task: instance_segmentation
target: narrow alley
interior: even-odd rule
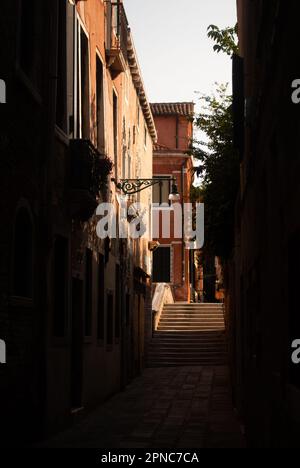
[[[136,379],[122,392],[113,397],[70,430],[64,432],[47,442],[43,447],[50,448],[207,448],[241,448],[245,446],[238,421],[232,407],[228,371],[226,366],[186,366],[184,367],[154,368],[147,368],[141,377]]]

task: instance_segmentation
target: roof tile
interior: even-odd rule
[[[151,109],[154,116],[167,115],[180,115],[188,117],[193,117],[194,113],[194,103],[192,102],[176,102],[174,103],[153,103],[149,105],[151,105]]]

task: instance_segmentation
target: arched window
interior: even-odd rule
[[[13,295],[18,296],[29,298],[33,298],[33,231],[31,219],[26,208],[22,208],[18,211],[15,223],[14,242],[14,249],[13,254],[14,258],[13,275]]]

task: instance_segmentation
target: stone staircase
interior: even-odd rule
[[[187,303],[175,303],[164,306],[159,323],[148,349],[148,367],[165,367],[203,365],[222,365],[226,363],[226,347],[224,317],[222,304],[196,303],[191,304]]]

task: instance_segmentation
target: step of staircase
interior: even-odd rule
[[[223,307],[221,304],[175,303],[164,306],[159,323],[148,349],[148,367],[158,367],[208,365],[222,365],[226,364],[227,358],[227,349],[225,337],[225,329]]]
[[[222,304],[218,304],[205,302],[196,302],[188,304],[189,303],[183,302],[177,302],[174,304],[165,304],[165,309],[179,309],[183,308],[194,309],[220,309],[224,308]]]
[[[218,325],[209,324],[205,325],[206,324],[198,325],[177,325],[173,324],[175,325],[159,325],[157,330],[172,331],[178,330],[179,331],[184,330],[182,331],[187,331],[191,330],[191,331],[195,330],[212,331],[220,329],[221,330],[224,328],[222,324]]]

